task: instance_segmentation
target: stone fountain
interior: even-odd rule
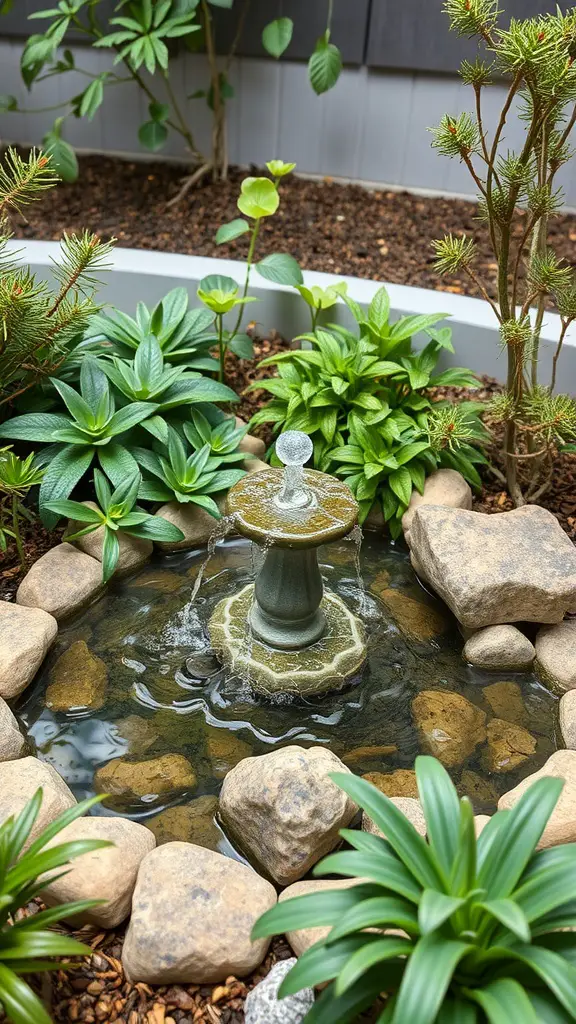
[[[211,643],[224,666],[250,683],[253,689],[266,694],[287,693],[309,695],[340,687],[361,668],[367,655],[363,625],[338,596],[324,589],[318,561],[318,547],[349,535],[357,523],[358,505],[346,484],[324,473],[302,468],[312,455],[313,445],[307,434],[289,430],[279,437],[275,450],[285,470],[272,468],[244,477],[228,494],[226,511],[237,532],[266,549],[264,563],[255,583],[219,601],[208,624]]]

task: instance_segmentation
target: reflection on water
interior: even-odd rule
[[[94,813],[124,813],[150,824],[161,841],[180,837],[232,852],[213,820],[216,796],[226,771],[244,757],[291,743],[327,745],[359,774],[372,773],[382,784],[382,774],[410,768],[427,740],[450,752],[447,762],[460,790],[471,795],[477,812],[493,812],[498,796],[541,765],[555,748],[556,700],[530,673],[498,674],[471,669],[461,659],[462,640],[446,608],[423,590],[414,576],[406,550],[368,536],[360,551],[361,588],[355,544],[345,540],[320,550],[325,581],[366,623],[370,653],[366,670],[343,691],[303,700],[279,696],[273,702],[253,694],[247,686],[219,669],[207,649],[205,626],[217,601],[251,581],[262,557],[247,540],[232,539],[218,545],[205,571],[204,581],[193,604],[189,597],[206,553],[202,551],[161,556],[134,575],[111,585],[105,595],[82,615],[64,625],[36,683],[26,694],[17,712],[40,757],[54,765],[79,798],[92,794],[95,787],[112,795]],[[487,717],[464,705],[458,733],[460,711],[449,700],[444,720],[441,701],[415,703],[424,715],[418,731],[411,704],[419,691],[456,691]],[[471,738],[471,723],[481,729],[477,745]],[[409,785],[413,782],[405,773],[394,778]],[[75,644],[70,656],[61,658]]]

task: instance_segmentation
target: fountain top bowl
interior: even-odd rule
[[[303,483],[313,494],[315,499],[312,505],[294,509],[280,508],[274,500],[282,485],[283,473],[281,469],[271,468],[257,473],[249,474],[232,487],[228,494],[226,505],[226,514],[234,518],[235,527],[240,534],[262,545],[272,544],[283,547],[300,548],[315,547],[338,540],[350,533],[357,521],[359,509],[357,502],[346,483],[331,476],[314,470],[303,470]]]

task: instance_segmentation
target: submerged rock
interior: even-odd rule
[[[38,608],[28,608],[0,600],[0,696],[7,700],[19,695],[33,679],[58,631],[58,627],[55,617]]]
[[[536,639],[536,667],[539,675],[554,691],[563,692],[576,688],[576,620],[572,619],[561,622],[557,625],[539,630]]]
[[[412,702],[412,711],[416,726],[421,736],[422,749],[436,757],[447,767],[455,767],[462,764],[478,745],[486,740],[486,714],[459,693],[441,690],[430,690],[419,693]]]
[[[189,761],[183,755],[171,753],[147,760],[133,761],[117,758],[98,768],[94,776],[94,785],[97,792],[107,794],[110,798],[104,802],[114,805],[128,804],[132,802],[163,795],[177,790],[192,789],[196,784],[196,776]]]
[[[488,723],[487,732],[487,747],[483,752],[482,759],[487,771],[501,773],[512,771],[534,754],[536,749],[536,740],[527,730],[518,725],[495,718]]]
[[[482,693],[493,712],[496,718],[520,724],[525,724],[530,720],[523,701],[521,687],[514,681],[500,681],[483,687]]]
[[[417,641],[426,642],[445,632],[448,627],[448,619],[435,608],[416,600],[399,590],[389,588],[380,591],[379,596],[405,635]]]
[[[362,778],[374,785],[379,791],[390,797],[401,797],[418,798],[419,795],[418,790],[415,771],[412,769],[398,769],[389,773],[377,772],[369,772],[362,775]]]
[[[495,787],[491,781],[484,778],[476,772],[469,769],[464,769],[461,774],[457,788],[459,796],[468,796],[475,810],[479,807],[484,808],[494,808],[498,800],[498,793]]]
[[[550,756],[544,765],[539,770],[523,779],[516,787],[501,797],[498,803],[498,810],[510,810],[535,781],[541,778],[554,777],[564,779],[564,785],[562,791],[537,847],[542,848],[576,841],[576,750],[559,750]]]
[[[292,995],[279,999],[278,991],[284,979],[291,969],[297,962],[296,957],[276,962],[267,976],[248,993],[245,1003],[245,1024],[301,1024],[314,1003],[315,997],[313,988],[305,988]]]
[[[132,914],[122,950],[123,967],[128,980],[162,985],[181,982],[201,984],[223,982],[228,976],[243,977],[255,969],[263,960],[269,945],[269,939],[251,940],[251,931],[258,918],[276,903],[276,893],[272,885],[243,864],[193,844],[174,842],[159,847],[144,858],[140,867],[132,904]]]
[[[154,833],[158,846],[169,842],[178,841],[185,841],[208,849],[217,850],[223,836],[213,821],[218,808],[218,799],[213,796],[201,796],[188,803],[166,809],[156,816],[147,820],[145,825]]]
[[[160,732],[151,720],[135,713],[117,721],[113,724],[117,733],[128,745],[127,753],[131,755],[140,755],[146,753],[151,746],[160,738]]]
[[[52,711],[61,712],[86,708],[93,710],[99,710],[105,703],[108,677],[107,668],[103,660],[92,653],[84,640],[78,640],[72,644],[56,661],[50,673],[50,682],[46,690],[45,703]]]
[[[38,559],[21,582],[16,595],[16,602],[20,605],[42,609],[59,620],[82,608],[103,590],[102,571],[101,563],[69,543],[62,543],[51,549]]]
[[[206,726],[206,744],[208,756],[211,762],[212,772],[216,778],[224,778],[230,770],[242,760],[251,757],[253,753],[252,749],[246,742],[239,738],[236,732],[225,729]]]
[[[388,745],[378,745],[357,747],[349,751],[342,755],[342,759],[347,766],[353,769],[358,766],[362,766],[365,762],[372,762],[376,760],[381,760],[397,753],[398,747],[393,743]]]
[[[390,797],[391,801],[405,816],[411,823],[420,835],[426,836],[427,828],[422,806],[419,799],[408,797]],[[362,830],[385,838],[385,835],[370,817],[364,812],[362,818]]]
[[[254,858],[279,885],[287,885],[300,878],[319,860],[340,842],[339,830],[349,824],[357,810],[356,804],[329,778],[332,772],[350,772],[337,756],[325,748],[313,747],[306,749],[295,745],[282,748],[261,756],[246,758],[227,774],[220,795],[220,813],[225,826],[247,854]]]
[[[536,652],[533,645],[523,633],[512,625],[499,625],[487,627],[476,632],[467,640],[463,650],[463,658],[473,665],[488,670],[507,670],[511,671],[528,669],[534,660]]]
[[[561,621],[568,610],[576,609],[576,549],[551,512],[535,505],[526,505],[512,511],[491,515],[459,509],[423,506],[416,510],[411,526],[411,546],[417,569],[445,601],[463,625],[476,629],[491,625],[523,621],[554,623]]]
[[[468,483],[458,471],[448,468],[442,468],[429,475],[425,481],[423,495],[414,489],[412,493],[409,506],[402,518],[402,527],[406,543],[410,546],[410,529],[416,509],[424,505],[445,506],[470,510],[472,506],[472,492]]]

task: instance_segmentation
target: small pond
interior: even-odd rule
[[[160,841],[183,839],[234,853],[215,821],[216,799],[224,774],[242,758],[292,743],[329,746],[356,774],[377,773],[372,779],[385,787],[393,780],[396,795],[414,795],[413,762],[427,744],[416,718],[436,743],[445,741],[443,723],[456,738],[450,744],[449,769],[461,793],[468,793],[477,813],[493,813],[499,795],[541,766],[556,747],[557,701],[530,673],[488,673],[468,667],[461,658],[462,638],[447,608],[424,590],[413,573],[406,548],[367,534],[358,556],[355,544],[347,540],[319,550],[325,582],[366,622],[369,653],[366,669],[343,690],[304,700],[284,697],[269,701],[198,654],[206,649],[205,625],[217,601],[253,580],[262,554],[248,541],[236,538],[219,543],[208,565],[195,602],[190,603],[191,591],[206,556],[205,550],[160,556],[133,575],[113,583],[102,598],[64,626],[38,678],[16,710],[38,756],[53,765],[80,799],[98,790],[115,793],[92,813],[119,813],[150,824]],[[159,783],[151,767],[163,755],[162,768],[172,781]],[[195,656],[196,678],[185,667],[190,656]],[[462,695],[472,705],[454,705],[453,693]],[[430,697],[417,697],[423,691],[442,691]],[[504,722],[523,728],[510,732]],[[480,742],[470,739],[479,728]]]

